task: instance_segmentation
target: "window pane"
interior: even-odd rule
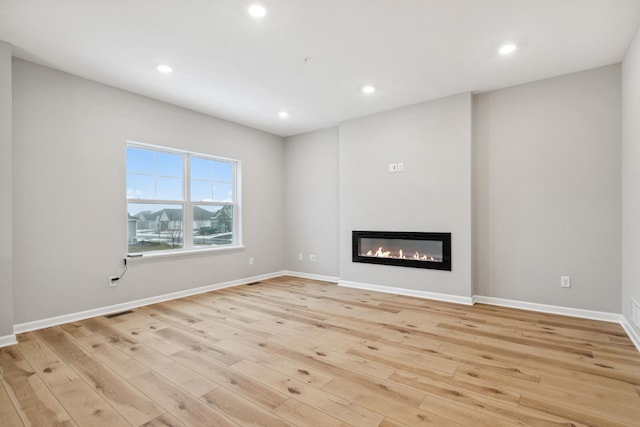
[[[155,182],[154,177],[149,175],[127,174],[127,199],[155,199]]]
[[[128,252],[133,253],[149,251],[168,250],[182,248],[183,244],[183,205],[178,205],[128,203]]]
[[[232,163],[192,157],[191,162],[191,201],[198,201],[234,202],[233,185],[233,178],[234,168]]]
[[[232,183],[221,183],[217,182],[214,184],[213,195],[213,200],[219,202],[233,202],[233,198]]]
[[[205,206],[201,205],[193,207],[193,245],[199,247],[207,246],[228,245],[233,244],[233,206]]]
[[[192,179],[213,180],[213,161],[196,157],[192,157],[190,165],[191,171],[191,175]]]
[[[182,160],[183,156],[179,154],[172,154],[168,153],[158,152],[156,160],[156,173],[161,176],[172,177],[176,177],[181,178],[183,174],[182,172],[183,164]]]
[[[222,182],[233,183],[233,165],[227,162],[223,162],[215,161],[213,167],[214,181],[218,182]]]
[[[213,201],[213,196],[212,181],[191,180],[191,201]]]
[[[153,151],[131,147],[127,147],[127,171],[128,173],[132,172],[153,175],[155,168],[155,160],[154,158],[155,154]]]
[[[182,178],[183,174],[182,155],[150,150],[128,147],[127,152],[127,199],[173,200],[183,200],[183,187]]]
[[[183,196],[182,179],[178,178],[173,178],[157,177],[156,194],[156,199],[163,200],[182,200]]]

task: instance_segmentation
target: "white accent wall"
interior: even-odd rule
[[[13,111],[14,273],[15,323],[19,324],[224,282],[281,271],[283,264],[284,142],[282,138],[100,84],[24,61],[13,60]],[[116,288],[108,287],[108,276],[120,274],[127,249],[125,150],[127,139],[237,159],[242,162],[242,196],[244,249],[197,255],[132,260],[126,275]],[[0,77],[5,72],[2,61],[0,65]],[[248,257],[254,257],[254,264],[249,266]]]
[[[474,98],[474,160],[474,280],[478,295],[545,304],[616,313],[620,312],[621,257],[620,122],[620,65],[614,65],[481,94]],[[571,276],[571,288],[560,288],[560,279],[562,275]]]
[[[0,41],[0,222],[3,226],[2,236],[0,240],[0,343],[3,337],[13,334],[13,232],[13,202],[12,167],[12,59],[11,55],[12,49],[10,45]]]
[[[640,31],[635,37],[627,53],[622,66],[622,225],[623,237],[622,242],[623,252],[622,275],[622,313],[630,324],[634,324],[631,320],[631,298],[640,304]],[[640,336],[640,328],[633,325],[638,336]]]
[[[467,297],[472,297],[471,273],[471,93],[466,93],[357,119],[342,123],[339,128],[339,211],[340,279],[343,281]],[[352,263],[352,230],[438,232],[452,232],[452,271],[445,271],[356,263]],[[400,162],[404,165],[404,172],[389,173],[387,164]]]

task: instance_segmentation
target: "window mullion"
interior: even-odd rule
[[[183,244],[186,249],[192,249],[193,245],[193,210],[191,202],[190,175],[190,157],[188,153],[183,156],[183,192],[184,196],[183,225],[184,228],[183,233],[184,239]]]
[[[241,215],[240,194],[239,170],[239,165],[236,161],[233,165],[232,181],[233,197],[233,225],[234,229],[233,238],[233,245],[240,245],[242,242],[242,236]]]

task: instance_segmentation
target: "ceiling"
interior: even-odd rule
[[[640,22],[640,0],[257,0],[0,0],[0,39],[14,45],[14,56],[120,88],[285,137],[335,125],[345,120],[470,90],[475,93],[620,62]],[[260,20],[249,16],[246,9],[256,1],[266,7],[267,15]],[[516,53],[501,57],[496,50],[507,41],[519,45]],[[166,75],[155,69],[161,63],[170,64],[175,71]],[[376,92],[366,95],[360,90],[363,85],[375,85]],[[283,120],[277,113],[284,110],[291,114]]]

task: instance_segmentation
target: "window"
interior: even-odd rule
[[[222,247],[240,246],[238,190],[239,161],[195,153],[135,143],[127,143],[127,195],[128,253],[135,253],[157,251],[174,251]]]

